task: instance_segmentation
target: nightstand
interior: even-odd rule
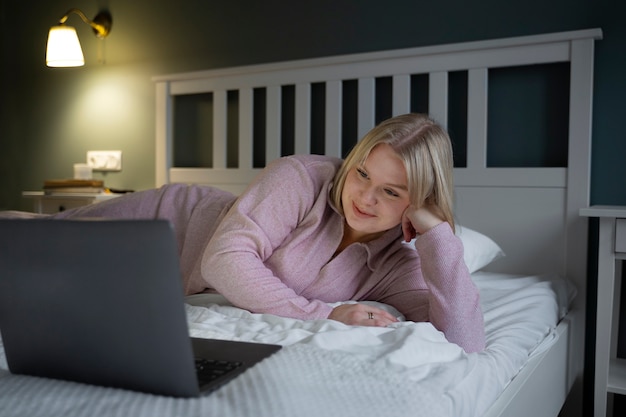
[[[617,341],[617,335],[620,301],[622,260],[626,260],[626,206],[592,206],[579,211],[581,216],[599,218],[598,266],[597,314],[594,392],[594,416],[606,417],[607,407],[607,393],[626,395],[626,359],[616,359]]]
[[[51,214],[78,207],[118,197],[122,194],[100,193],[61,193],[47,194],[42,191],[25,191],[21,194],[24,198],[33,199],[33,211],[37,213]]]

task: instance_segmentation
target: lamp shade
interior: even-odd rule
[[[46,64],[50,67],[75,67],[84,65],[84,58],[78,37],[76,31],[73,27],[61,25],[51,27],[48,37],[46,56]]]

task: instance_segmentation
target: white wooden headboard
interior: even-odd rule
[[[578,318],[573,336],[572,379],[582,376],[587,244],[587,224],[578,214],[580,208],[589,206],[589,188],[593,89],[594,42],[603,36],[600,28],[577,31],[348,55],[158,76],[152,78],[156,85],[156,186],[174,182],[209,184],[239,194],[261,168],[254,163],[258,152],[265,163],[288,153],[310,153],[320,149],[328,155],[343,156],[346,149],[346,84],[351,81],[356,91],[356,106],[352,110],[357,139],[377,123],[378,101],[377,79],[391,80],[387,99],[390,116],[413,111],[414,75],[424,75],[428,114],[449,128],[450,105],[458,104],[450,98],[450,77],[455,72],[466,72],[466,154],[463,166],[455,169],[456,216],[459,223],[487,234],[501,245],[508,256],[489,265],[493,271],[517,273],[557,273],[568,277],[577,287],[578,295],[573,308]],[[490,76],[494,69],[514,67],[530,68],[551,63],[568,63],[565,138],[559,150],[567,162],[561,166],[492,167],[488,163],[488,141],[499,141],[488,132],[492,116],[489,112]],[[208,93],[212,104],[194,111],[212,139],[197,149],[208,149],[211,156],[204,167],[175,166],[175,142],[188,139],[175,130],[178,98]],[[293,145],[287,150],[281,148],[285,129],[293,130]],[[322,145],[314,145],[312,131],[322,132]],[[264,146],[253,145],[261,128]],[[230,101],[233,91],[237,98],[233,117]],[[284,90],[291,87],[291,97],[286,104]],[[259,90],[263,92],[260,112],[257,98]],[[234,148],[236,155],[235,168],[230,160]],[[322,105],[314,104],[314,97],[321,97]],[[284,106],[290,106],[292,113],[286,116]],[[291,118],[292,125],[284,125],[285,117]]]
[[[281,148],[282,87],[294,87],[293,153],[311,153],[312,106],[312,86],[318,82],[324,85],[323,123],[324,153],[342,157],[343,82],[357,79],[358,101],[356,112],[357,134],[359,138],[376,124],[376,80],[384,76],[392,79],[391,116],[411,111],[411,77],[415,74],[428,74],[428,113],[446,127],[448,123],[449,93],[449,73],[467,70],[467,154],[465,167],[455,169],[457,216],[459,223],[487,233],[500,243],[508,256],[492,266],[503,271],[532,272],[528,269],[563,273],[569,276],[584,271],[583,264],[573,265],[567,262],[566,254],[576,253],[575,259],[583,259],[584,242],[565,238],[569,234],[580,236],[585,226],[578,216],[578,208],[588,206],[589,187],[594,40],[602,38],[600,29],[376,52],[158,76],[153,78],[156,85],[156,186],[172,182],[211,184],[239,194],[262,167],[253,167],[253,139],[256,120],[254,113],[254,90],[262,88],[265,92],[263,129],[265,136],[264,162],[270,161],[286,153]],[[555,62],[570,62],[569,129],[567,167],[494,168],[487,165],[487,144],[489,71],[496,68],[546,64]],[[209,167],[174,166],[174,140],[175,101],[177,97],[204,93],[212,94],[212,107],[206,117],[211,119],[212,157]],[[237,142],[237,168],[227,167],[228,140]],[[229,118],[228,93],[237,91],[236,129]],[[229,137],[229,130],[237,130],[235,138]],[[565,247],[565,241],[580,248]],[[567,184],[577,184],[573,189],[567,189]]]

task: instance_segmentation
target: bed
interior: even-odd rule
[[[486,326],[487,350],[467,355],[428,323],[403,322],[381,329],[348,326],[328,320],[303,321],[251,313],[234,307],[218,294],[189,295],[186,306],[191,335],[282,344],[283,349],[211,396],[201,399],[183,400],[10,374],[0,351],[0,415],[16,415],[151,415],[287,416],[291,415],[480,416],[548,416],[581,414],[584,359],[587,223],[577,212],[588,205],[589,193],[594,43],[602,37],[601,29],[577,31],[348,55],[158,76],[153,77],[156,87],[156,185],[187,183],[212,185],[238,194],[270,160],[292,153],[321,153],[341,157],[359,137],[385,117],[414,111],[427,112],[450,130],[460,160],[455,160],[455,211],[468,265],[479,288]],[[537,120],[498,121],[503,109],[518,115],[518,97],[501,85],[533,90],[538,85],[562,98],[537,106]],[[504,148],[519,146],[518,130],[529,146],[548,150],[523,162],[497,159],[490,148],[505,140]],[[536,143],[523,129],[545,119],[561,121],[540,134],[549,145]],[[503,98],[511,100],[508,107],[500,104]]]

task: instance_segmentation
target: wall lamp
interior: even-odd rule
[[[65,24],[70,14],[74,13],[80,16],[83,21],[91,26],[95,34],[99,38],[105,38],[109,34],[112,24],[112,17],[108,11],[102,11],[97,14],[93,20],[88,19],[84,13],[78,9],[74,8],[67,11],[67,13],[59,20],[59,24],[50,28],[47,44],[46,55],[46,65],[50,67],[74,67],[84,65],[84,58],[78,37],[75,28]]]

